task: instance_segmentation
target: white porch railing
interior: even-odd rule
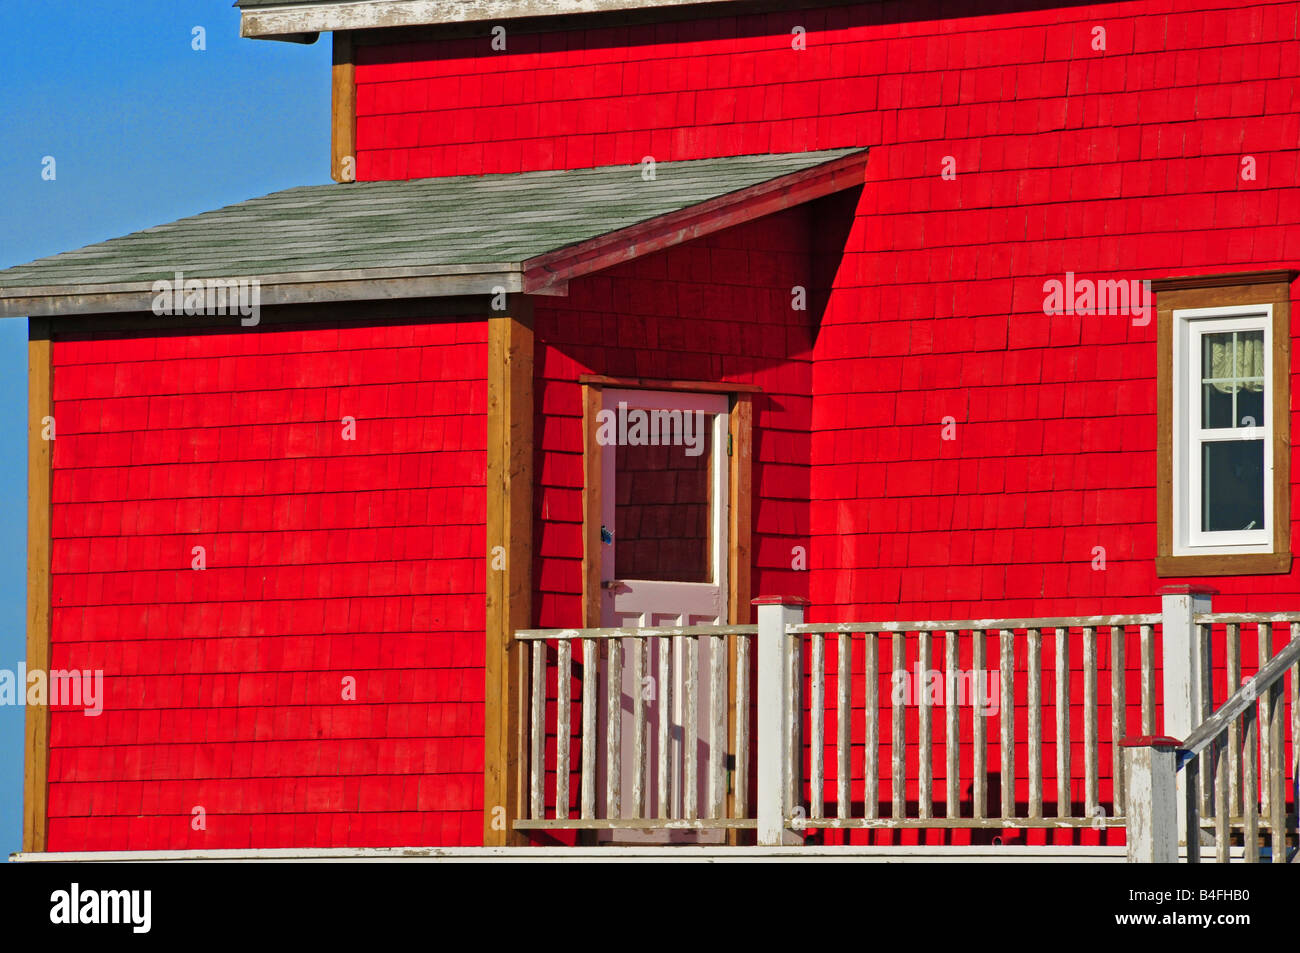
[[[1200,666],[1201,678],[1193,697],[1202,715],[1198,725],[1184,740],[1168,737],[1134,739],[1129,751],[1130,781],[1138,795],[1134,810],[1142,816],[1130,825],[1128,847],[1131,862],[1171,862],[1177,859],[1181,839],[1188,862],[1200,862],[1204,848],[1213,847],[1215,861],[1227,864],[1237,852],[1246,863],[1257,863],[1264,854],[1274,863],[1287,863],[1296,853],[1288,844],[1288,832],[1296,831],[1297,786],[1297,742],[1300,738],[1300,613],[1199,613],[1194,614],[1196,656],[1209,660],[1216,630],[1223,629],[1226,662],[1221,671],[1224,701],[1213,710],[1215,672],[1210,664]],[[1254,629],[1258,663],[1255,675],[1243,677],[1241,653],[1249,629]],[[1288,753],[1285,677],[1290,670],[1290,748]]]
[[[750,648],[757,626],[706,626],[518,631],[516,638],[531,645],[530,702],[525,717],[528,742],[528,816],[515,822],[516,829],[701,830],[754,827],[747,800],[750,773]],[[573,725],[580,725],[576,761],[573,757]],[[576,672],[579,695],[571,694]]]
[[[984,828],[989,829],[1128,827],[1130,846],[1164,823],[1158,784],[1144,773],[1163,750],[1153,743],[1126,749],[1125,738],[1214,736],[1183,756],[1188,768],[1171,779],[1180,808],[1173,829],[1201,832],[1185,850],[1197,860],[1201,838],[1213,835],[1219,857],[1266,832],[1276,858],[1285,858],[1287,832],[1295,827],[1296,738],[1300,736],[1296,643],[1300,614],[1211,614],[1208,596],[1184,592],[1165,595],[1160,613],[1080,617],[805,625],[801,600],[759,600],[759,625],[675,628],[526,630],[515,634],[530,647],[529,702],[522,714],[529,798],[516,829],[715,830],[756,827],[761,846],[796,842],[810,829]],[[1212,704],[1216,698],[1238,705],[1244,629],[1257,633],[1259,717]],[[1260,758],[1241,749],[1254,729]],[[1276,642],[1288,627],[1294,640],[1275,656]],[[1282,680],[1291,671],[1290,708]]]
[[[1136,643],[1141,722],[1149,728],[1155,724],[1155,650],[1160,614],[1083,617],[788,626],[789,652],[808,654],[808,786],[802,797],[787,805],[787,823],[810,828],[1019,828],[1123,826],[1124,809],[1122,740],[1129,732],[1127,645]],[[785,701],[792,713],[804,707],[798,691]],[[824,758],[828,751],[834,757],[830,780]],[[1076,778],[1082,781],[1081,804],[1074,795]],[[833,683],[835,701],[827,705],[827,685]],[[856,748],[862,749],[861,768],[854,763]],[[1081,739],[1081,764],[1074,758]],[[1045,739],[1052,755],[1044,759]]]

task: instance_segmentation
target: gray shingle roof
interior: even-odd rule
[[[518,275],[540,257],[729,196],[744,197],[757,186],[803,181],[810,170],[848,165],[860,171],[864,150],[842,149],[807,153],[759,155],[658,163],[653,181],[644,179],[640,165],[293,188],[0,271],[0,313],[15,314],[19,298],[135,291],[180,271],[193,278],[258,278],[264,285],[340,279]]]

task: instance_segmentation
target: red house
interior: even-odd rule
[[[29,707],[24,854],[692,842],[703,844],[1005,845],[1121,854],[1132,807],[1121,739],[1168,734],[1188,753],[1176,779],[1217,855],[1284,860],[1294,842],[1300,583],[1291,554],[1292,293],[1300,251],[1300,3],[1286,2],[965,3],[570,0],[445,4],[398,0],[241,0],[244,36],[304,43],[333,34],[333,186],[296,188],[0,272],[0,315],[30,316],[29,668],[103,674],[102,715],[65,698]]]

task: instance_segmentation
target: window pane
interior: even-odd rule
[[[616,498],[614,536],[616,577],[626,579],[692,582],[708,582],[712,579],[710,533],[710,479],[712,448],[712,415],[700,415],[704,425],[701,453],[693,456],[686,451],[701,448],[682,445],[656,446],[619,445],[615,448]]]
[[[1202,532],[1212,532],[1266,528],[1264,518],[1264,441],[1239,441],[1209,442],[1202,445]]]
[[[1201,426],[1208,429],[1264,426],[1264,370],[1265,366],[1264,331],[1260,330],[1208,333],[1201,336],[1202,409]]]
[[[1202,427],[1208,429],[1233,427],[1233,395],[1230,391],[1225,393],[1214,384],[1207,383],[1202,385]]]
[[[1232,335],[1230,331],[1220,333],[1209,333],[1202,335],[1202,378],[1208,380],[1217,377],[1216,370],[1224,370],[1231,361]]]
[[[1264,426],[1264,394],[1262,386],[1258,389],[1242,388],[1237,395],[1236,419],[1235,426],[1241,427]]]

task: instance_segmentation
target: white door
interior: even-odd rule
[[[605,390],[603,402],[605,431],[598,435],[602,448],[602,627],[636,627],[722,624],[728,620],[728,507],[729,473],[727,395],[656,391]],[[658,683],[661,646],[653,639],[649,647],[649,664],[640,686],[632,684],[632,641],[623,640],[622,745],[622,817],[636,816],[632,796],[633,692],[641,692],[647,717],[645,783],[649,817],[683,817],[683,757],[696,757],[698,817],[707,813],[709,678],[709,639],[698,640],[696,723],[683,725],[684,641],[676,638],[672,642],[672,683],[666,692]],[[670,796],[666,806],[659,799],[659,723],[666,715],[669,725]],[[665,835],[616,834],[618,840],[702,841],[716,838],[685,830]]]

